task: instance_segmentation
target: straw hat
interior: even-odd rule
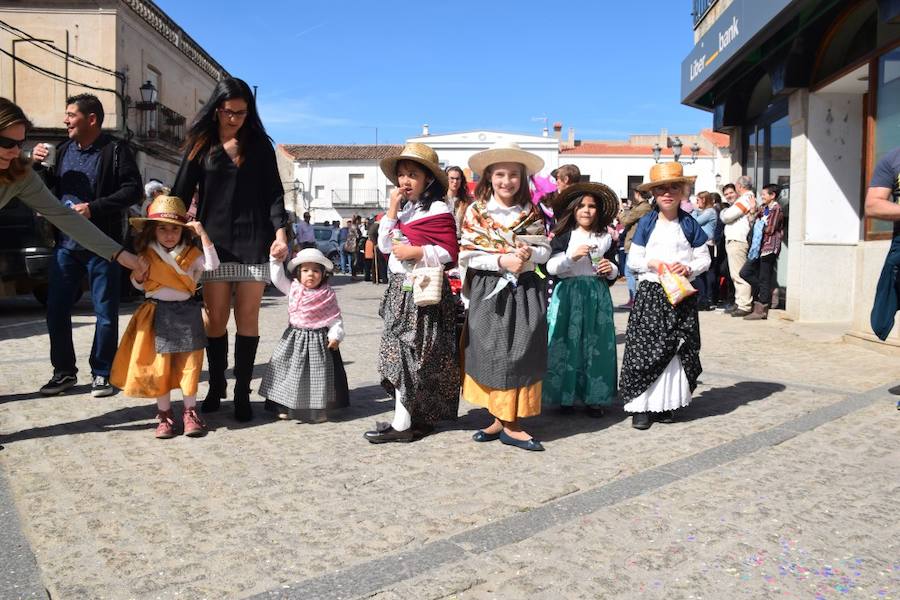
[[[683,167],[681,163],[677,162],[662,162],[654,165],[650,171],[650,181],[645,182],[636,188],[640,191],[648,191],[655,187],[671,183],[692,183],[696,180],[696,176],[685,176],[683,172]]]
[[[150,203],[147,209],[147,218],[133,217],[129,219],[129,223],[138,231],[141,231],[145,222],[152,221],[169,223],[184,226],[188,221],[187,212],[181,199],[175,196],[159,195]]]
[[[315,248],[307,248],[302,250],[293,258],[288,262],[288,271],[292,273],[299,265],[306,263],[316,263],[322,265],[327,272],[332,272],[334,267],[332,262],[319,250]]]
[[[501,140],[488,149],[477,153],[471,156],[468,163],[472,171],[483,177],[485,169],[491,165],[499,163],[517,163],[525,165],[527,175],[533,175],[541,171],[544,166],[544,161],[536,155],[522,149],[517,143],[507,140]]]
[[[585,195],[590,195],[597,201],[601,224],[606,227],[617,217],[619,209],[619,198],[611,188],[604,184],[595,182],[581,182],[567,187],[553,198],[550,205],[554,212],[554,216],[558,220],[569,205],[577,199]]]
[[[398,163],[403,160],[409,160],[415,162],[423,167],[446,189],[448,185],[447,175],[440,166],[437,153],[430,147],[421,143],[407,143],[399,155],[387,157],[381,160],[380,167],[387,178],[397,186],[398,182],[396,171]]]

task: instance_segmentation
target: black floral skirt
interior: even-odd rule
[[[622,402],[627,403],[642,394],[659,378],[675,355],[679,356],[692,392],[696,387],[702,368],[699,356],[701,345],[696,295],[691,296],[674,306],[669,302],[661,285],[655,282],[641,281],[638,288],[627,324],[625,346],[619,382],[619,397]]]
[[[399,389],[402,394],[402,402],[416,424],[432,424],[438,421],[457,418],[460,388],[460,376],[456,330],[456,308],[448,281],[444,278],[441,302],[425,307],[415,306],[412,293],[401,290],[406,275],[390,273],[388,286],[379,309],[379,314],[385,322],[381,340],[378,367],[384,389],[392,396]]]

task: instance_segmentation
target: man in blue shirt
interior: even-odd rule
[[[50,177],[51,185],[60,201],[88,219],[110,237],[119,242],[123,239],[128,208],[142,199],[142,182],[134,157],[127,144],[101,132],[104,115],[103,106],[94,95],[84,94],[67,99],[65,123],[70,140],[60,145],[57,154],[57,167]],[[72,336],[72,312],[77,290],[87,273],[96,320],[94,339],[89,360],[92,374],[92,395],[97,398],[115,393],[108,379],[118,342],[118,321],[120,282],[120,266],[90,253],[64,234],[60,234],[53,261],[50,266],[47,323],[51,344],[51,361],[54,371],[50,381],[39,390],[43,395],[57,395],[77,384],[77,368]]]

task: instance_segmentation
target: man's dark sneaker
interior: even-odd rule
[[[111,385],[106,377],[102,376],[94,376],[92,380],[91,391],[92,397],[105,397],[113,395],[115,392],[115,388]]]
[[[77,378],[75,375],[59,374],[54,374],[47,384],[46,384],[40,388],[39,393],[45,396],[52,396],[60,394],[68,390],[77,384]]]

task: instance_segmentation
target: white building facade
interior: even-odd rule
[[[285,188],[285,206],[299,217],[308,210],[314,223],[324,223],[359,215],[367,218],[385,209],[393,185],[379,169],[380,159],[401,152],[402,145],[307,145],[279,144],[277,150],[279,168]],[[468,166],[469,157],[502,141],[511,141],[542,158],[545,164],[540,174],[547,176],[561,164],[577,164],[584,178],[605,183],[614,189],[620,197],[628,197],[630,189],[643,182],[654,162],[652,141],[661,140],[661,147],[673,139],[665,133],[649,136],[635,136],[627,142],[597,142],[563,141],[556,136],[520,134],[485,130],[410,137],[407,142],[423,143],[435,150],[442,167],[460,166],[471,183],[477,179]],[[698,177],[696,190],[716,191],[729,180],[730,160],[727,155],[728,137],[705,132],[695,136],[684,136],[686,156],[682,157],[687,172]],[[672,148],[662,147],[659,160],[674,160]],[[695,161],[690,155],[689,145],[698,140],[702,143]]]
[[[403,146],[397,145],[304,145],[278,144],[276,154],[285,191],[285,207],[300,217],[305,212],[310,212],[312,223],[328,223],[357,215],[369,217],[384,209],[391,191],[394,187],[381,171],[379,164],[382,158],[399,153]]]

